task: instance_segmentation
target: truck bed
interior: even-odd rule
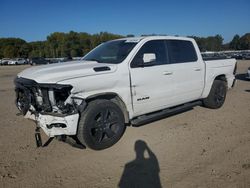
[[[232,87],[235,79],[234,73],[235,75],[236,61],[237,60],[230,58],[232,59],[221,59],[205,60],[206,71],[205,76],[205,86],[203,94],[204,99],[208,95],[212,85],[213,81],[216,77],[218,75],[223,75],[226,77],[227,83],[227,87],[230,88]]]

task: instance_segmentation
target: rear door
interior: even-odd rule
[[[199,59],[192,41],[184,40],[166,40],[167,47],[169,60],[170,64],[169,65],[168,70],[173,73],[172,75],[174,87],[175,89],[174,93],[175,97],[175,101],[180,104],[183,103],[198,99],[200,98],[204,87],[205,71],[205,65],[203,60]]]
[[[166,44],[164,40],[152,40],[145,43],[140,49],[135,56],[130,65],[131,83],[131,88],[133,104],[134,111],[135,115],[140,115],[149,112],[155,111],[163,108],[167,105],[173,102],[174,96],[173,92],[174,88],[172,77],[172,73],[168,71],[168,61],[166,48]],[[156,61],[147,65],[143,64],[143,54],[155,54]]]

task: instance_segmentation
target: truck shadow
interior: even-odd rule
[[[160,170],[158,161],[156,156],[151,150],[148,146],[145,141],[139,140],[138,139],[135,143],[135,147],[134,147],[136,154],[136,158],[132,161],[129,162],[125,165],[123,173],[119,182],[118,187],[123,188],[138,187],[147,188],[162,188],[159,175]],[[145,154],[147,154],[147,157],[145,157]]]
[[[250,92],[250,90],[245,90],[246,92]]]
[[[242,73],[244,74],[238,74],[235,76],[237,80],[245,81],[249,81],[246,77],[246,73]]]

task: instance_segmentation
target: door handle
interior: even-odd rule
[[[169,71],[165,71],[164,70],[163,75],[172,75],[174,73]]]
[[[194,71],[201,71],[203,69],[199,68],[195,68]]]

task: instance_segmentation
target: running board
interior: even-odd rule
[[[137,127],[153,121],[157,120],[173,115],[183,112],[187,110],[192,109],[192,107],[201,105],[203,103],[200,101],[195,101],[193,102],[192,102],[181,105],[171,108],[169,108],[159,111],[145,115],[143,115],[131,120],[131,125]]]

